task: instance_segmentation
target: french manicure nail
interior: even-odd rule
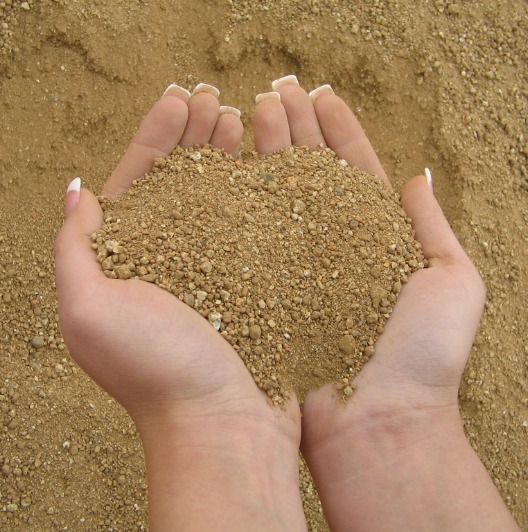
[[[269,92],[258,94],[255,99],[255,103],[258,104],[263,101],[266,100],[276,100],[281,101],[281,97],[279,93],[275,91],[271,92]]]
[[[433,181],[432,174],[429,168],[425,168],[425,174],[427,182],[428,185],[432,193],[433,191],[434,193],[433,186]]]
[[[76,206],[79,201],[81,185],[81,177],[77,177],[72,180],[68,186],[66,193],[66,197],[65,201],[66,207],[66,212],[69,213]]]
[[[79,177],[75,177],[70,183],[68,186],[67,190],[67,194],[72,191],[75,192],[79,193],[80,192],[81,184],[81,178]]]
[[[232,114],[238,117],[239,119],[241,116],[241,111],[238,109],[234,107],[228,106],[220,106],[220,114]]]
[[[315,89],[309,93],[309,96],[313,103],[322,95],[325,94],[335,94],[333,89],[332,89],[331,85],[327,84],[325,84]]]
[[[203,92],[211,94],[217,98],[219,97],[220,93],[219,89],[212,85],[211,85],[204,83],[199,83],[195,88],[192,93],[193,96],[199,93]]]
[[[279,87],[283,86],[281,85],[291,84],[299,86],[298,78],[294,75],[288,75],[277,79],[272,82],[272,87],[273,91],[277,91]]]
[[[188,101],[189,97],[190,99],[191,94],[188,90],[176,84],[172,83],[166,89],[163,94],[163,96],[167,95],[168,93],[172,93],[180,95],[184,101]]]

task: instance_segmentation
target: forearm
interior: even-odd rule
[[[266,436],[250,430],[241,435],[218,430],[211,426],[197,429],[180,425],[177,430],[164,430],[142,434],[147,467],[149,499],[150,528],[153,532],[179,530],[185,531],[220,530],[240,531],[283,530],[306,530],[298,486],[298,456],[294,448],[278,448],[277,442],[266,441]]]
[[[418,419],[397,419],[357,420],[358,431],[352,430],[333,440],[329,439],[318,448],[306,449],[306,456],[329,520],[332,530],[519,530],[484,467],[466,439],[457,414],[438,412],[434,414],[418,414]]]

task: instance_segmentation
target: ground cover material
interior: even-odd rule
[[[192,90],[198,82],[212,83],[221,89],[221,104],[239,106],[246,129],[243,152],[251,151],[251,116],[255,94],[271,90],[270,80],[294,73],[308,91],[327,82],[350,104],[369,136],[396,191],[427,166],[433,170],[435,194],[460,241],[480,271],[488,291],[486,309],[461,386],[460,401],[466,434],[521,527],[528,530],[528,327],[528,246],[526,241],[528,217],[528,62],[526,2],[522,0],[486,2],[383,0],[373,2],[274,0],[150,2],[57,0],[0,0],[0,353],[0,528],[8,530],[146,530],[148,518],[144,462],[138,435],[125,412],[81,372],[69,356],[58,325],[53,268],[53,240],[62,220],[65,186],[77,175],[97,194],[116,165],[143,116],[172,81]],[[326,530],[317,493],[306,469],[301,469],[301,486],[308,525],[312,531]]]

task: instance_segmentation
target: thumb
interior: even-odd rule
[[[407,214],[411,219],[416,234],[416,238],[421,245],[425,256],[432,266],[445,265],[455,263],[472,264],[457,239],[444,215],[440,206],[436,200],[431,188],[424,175],[412,178],[404,187],[401,197],[401,202]]]
[[[96,197],[86,189],[80,189],[80,179],[76,178],[68,188],[65,203],[66,219],[56,238],[55,247],[55,274],[59,303],[64,304],[71,300],[85,287],[93,286],[92,283],[102,279],[106,279],[91,247],[91,234],[102,226],[103,219],[103,212]]]

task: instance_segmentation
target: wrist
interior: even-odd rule
[[[353,445],[359,452],[363,446],[366,452],[375,450],[373,445],[379,445],[381,449],[389,446],[403,452],[417,444],[432,441],[436,442],[445,437],[461,436],[465,440],[458,404],[456,390],[448,393],[440,401],[425,393],[421,394],[413,390],[399,390],[396,394],[386,387],[379,389],[372,386],[366,387],[359,383],[352,398],[345,405],[340,401],[331,387],[327,387],[307,397],[303,412],[303,446],[305,451],[316,452],[328,446],[336,447]]]
[[[290,530],[302,529],[304,525],[298,482],[298,437],[285,431],[281,434],[268,422],[255,416],[211,414],[203,415],[189,412],[168,418],[137,422],[145,452],[149,490],[149,501],[152,530],[176,529],[189,530],[223,529],[230,530]],[[289,415],[284,411],[272,412],[274,418]]]
[[[485,469],[466,438],[456,403],[415,408],[404,408],[400,405],[380,409],[375,402],[368,408],[362,408],[362,398],[359,393],[345,406],[334,401],[332,408],[329,401],[323,417],[330,420],[319,430],[313,430],[318,421],[312,417],[303,429],[303,452],[313,475],[332,530],[368,530],[395,529],[446,530],[457,529],[500,530],[516,530],[514,523]]]
[[[436,405],[409,408],[396,405],[391,408],[384,408],[373,405],[365,409],[361,408],[355,409],[353,404],[347,422],[348,430],[344,428],[342,436],[339,440],[341,444],[346,440],[353,438],[359,447],[363,447],[365,452],[380,453],[392,449],[395,455],[413,454],[417,447],[441,446],[444,441],[467,442],[464,434],[462,421],[457,403],[452,404]]]

